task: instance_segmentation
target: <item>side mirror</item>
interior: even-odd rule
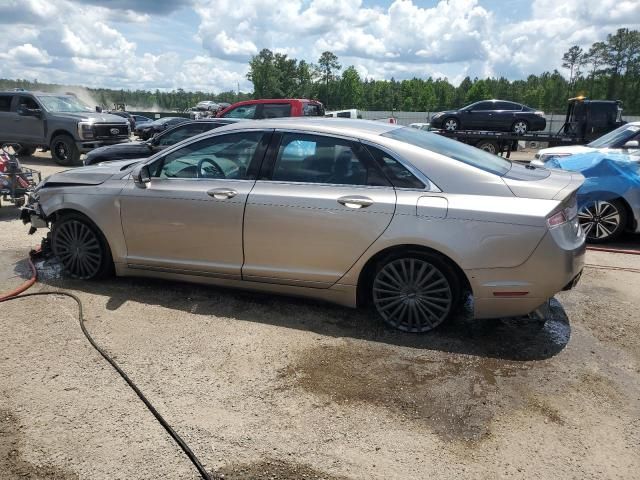
[[[625,143],[623,147],[625,149],[636,149],[640,147],[640,142],[637,140],[630,140]]]
[[[151,181],[151,177],[150,172],[148,165],[144,164],[135,168],[132,173],[133,179],[136,186],[140,188],[146,188],[148,183]]]

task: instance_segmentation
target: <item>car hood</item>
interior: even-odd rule
[[[562,200],[578,189],[584,183],[584,178],[582,174],[574,172],[521,165],[514,162],[512,168],[506,175],[502,177],[504,182],[514,195],[518,197],[539,199],[558,200]]]
[[[460,112],[457,110],[449,110],[447,111],[443,111],[435,113],[432,118],[434,117],[438,117],[443,116],[449,114],[456,114]]]
[[[39,186],[39,188],[68,185],[99,185],[115,175],[121,176],[132,168],[136,164],[145,159],[131,159],[127,160],[120,160],[100,163],[100,164],[76,168],[60,172],[47,177]]]
[[[71,113],[58,112],[51,114],[59,117],[73,119],[79,121],[86,121],[91,120],[97,123],[105,123],[128,124],[128,120],[124,118],[119,116],[106,113],[90,112],[83,112]]]
[[[584,145],[571,145],[569,146],[561,146],[542,149],[538,151],[539,156],[545,155],[564,154],[574,155],[576,154],[587,153],[596,151],[595,148]]]

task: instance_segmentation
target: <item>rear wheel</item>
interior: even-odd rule
[[[512,127],[512,132],[519,135],[522,135],[528,132],[529,126],[527,122],[523,120],[519,120],[515,122],[514,123]]]
[[[447,131],[455,131],[459,129],[459,124],[458,120],[452,117],[448,118],[446,118],[443,122],[444,129]]]
[[[64,166],[70,166],[79,163],[80,157],[80,153],[72,137],[68,135],[59,135],[54,137],[50,146],[52,157],[57,164]]]
[[[621,235],[626,227],[627,223],[627,213],[624,205],[621,201],[617,200],[598,200],[590,201],[581,208],[578,214],[578,218],[587,238],[587,241],[591,243],[603,243],[613,240]]]
[[[374,308],[383,321],[393,327],[406,332],[423,333],[434,329],[450,318],[458,303],[460,288],[456,274],[448,263],[441,256],[416,252],[391,256],[380,263],[375,272],[371,286],[371,294]]]
[[[66,272],[73,278],[87,280],[101,278],[107,276],[112,267],[112,259],[108,245],[104,237],[97,227],[84,216],[77,214],[68,214],[59,218],[53,223],[52,234],[52,246],[54,254],[60,259]]]
[[[485,140],[480,142],[475,146],[478,148],[493,154],[497,154],[498,150],[497,144],[494,142]]]

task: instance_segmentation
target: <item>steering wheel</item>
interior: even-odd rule
[[[202,158],[197,165],[197,178],[201,178],[205,176],[202,175],[202,168],[205,163],[209,163],[213,168],[217,177],[215,178],[227,178],[223,170],[218,163],[214,160],[210,158]]]

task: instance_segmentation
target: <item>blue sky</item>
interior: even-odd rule
[[[640,0],[240,0],[3,0],[0,4],[0,21],[4,30],[0,42],[0,77],[36,79],[41,81],[117,88],[174,89],[218,91],[239,88],[248,92],[253,87],[246,78],[248,60],[262,48],[268,48],[314,63],[322,51],[331,50],[338,55],[343,66],[354,65],[363,77],[377,78],[445,77],[456,84],[466,76],[504,76],[514,79],[561,67],[561,54],[574,44],[586,47],[621,27],[640,29]]]

